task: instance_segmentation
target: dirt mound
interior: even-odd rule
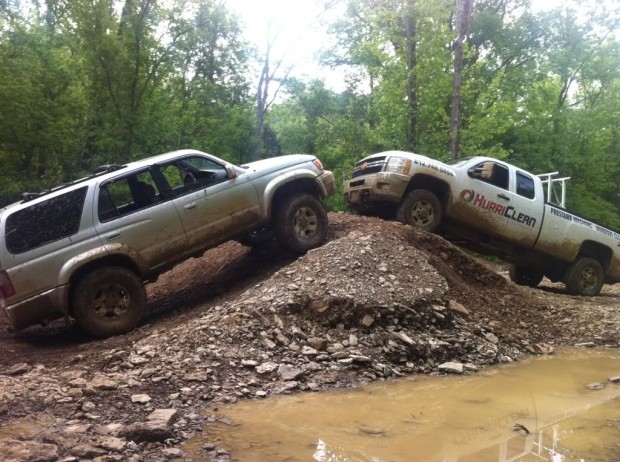
[[[159,409],[179,416],[174,426],[163,428],[167,444],[178,444],[204,428],[206,411],[219,403],[297,391],[352,387],[364,382],[415,373],[470,373],[485,365],[516,360],[526,355],[549,351],[541,342],[604,344],[618,342],[617,319],[618,291],[607,291],[600,297],[570,297],[545,280],[542,290],[517,287],[484,261],[468,254],[441,238],[400,224],[343,213],[330,214],[329,243],[299,258],[285,253],[274,243],[253,251],[233,241],[208,251],[202,258],[186,260],[148,287],[149,313],[143,325],[130,333],[102,341],[90,339],[59,323],[47,328],[32,328],[20,333],[4,333],[0,338],[0,421],[8,422],[29,413],[57,423],[34,440],[53,444],[61,457],[75,457],[74,447],[97,447],[101,434],[119,428],[119,436],[131,434],[130,429],[152,427],[149,414]],[[119,459],[162,460],[163,443],[121,441],[125,449],[113,450]]]
[[[464,306],[469,312],[471,318],[510,337],[529,338],[534,341],[546,341],[561,334],[559,327],[550,321],[547,302],[532,294],[531,290],[514,285],[496,271],[497,265],[493,268],[478,257],[467,253],[439,236],[419,231],[399,223],[348,214],[331,214],[330,219],[334,237],[342,237],[352,230],[379,236],[394,236],[402,243],[406,242],[421,255],[425,262],[439,275],[444,279],[447,286],[446,299],[453,300]],[[407,266],[409,258],[402,258],[400,251],[391,256],[392,263],[402,273],[414,278],[423,277],[426,270],[414,264]],[[389,247],[378,252],[392,252]]]

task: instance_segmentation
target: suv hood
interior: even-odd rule
[[[261,175],[266,174],[300,164],[310,162],[315,159],[315,155],[301,154],[296,154],[292,155],[288,155],[276,157],[243,164],[240,167],[247,171],[252,171]]]

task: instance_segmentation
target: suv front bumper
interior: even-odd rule
[[[325,170],[322,174],[317,177],[319,182],[322,187],[322,192],[324,197],[328,197],[334,195],[336,192],[335,180],[332,171]]]

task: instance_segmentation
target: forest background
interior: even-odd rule
[[[487,155],[508,161],[535,173],[558,171],[569,177],[568,209],[610,226],[620,229],[620,9],[617,0],[582,2],[578,12],[571,4],[545,11],[534,10],[528,0],[323,0],[325,10],[340,5],[343,14],[323,25],[333,39],[331,46],[321,51],[321,63],[345,75],[345,90],[333,91],[324,80],[295,77],[284,56],[272,56],[278,33],[268,34],[263,48],[249,44],[240,18],[221,0],[0,0],[0,207],[18,199],[22,192],[40,190],[86,174],[100,164],[119,163],[181,148],[197,148],[238,164],[257,159],[298,152],[316,154],[340,181],[350,175],[354,163],[365,155],[389,149],[412,151],[444,161],[476,155]],[[331,209],[342,209],[342,194],[330,202]]]

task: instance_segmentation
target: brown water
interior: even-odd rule
[[[580,350],[570,349],[552,356],[532,358],[523,362],[492,368],[468,377],[436,377],[420,376],[394,381],[375,383],[355,390],[324,393],[306,393],[257,401],[244,402],[220,408],[221,415],[233,422],[232,426],[221,423],[209,424],[201,436],[190,441],[184,448],[195,461],[207,461],[209,456],[200,450],[206,441],[231,452],[233,460],[246,462],[309,461],[329,462],[440,461],[598,461],[620,460],[620,384],[608,383],[608,377],[620,375],[620,350]],[[600,381],[606,385],[602,390],[589,390],[585,385]],[[526,427],[530,433],[514,431],[513,426],[518,423]]]
[[[0,440],[4,439],[20,437],[30,437],[38,433],[53,423],[53,419],[49,418],[42,418],[38,420],[33,418],[21,418],[13,421],[8,425],[4,424],[0,424]],[[0,459],[1,461],[1,454]]]

